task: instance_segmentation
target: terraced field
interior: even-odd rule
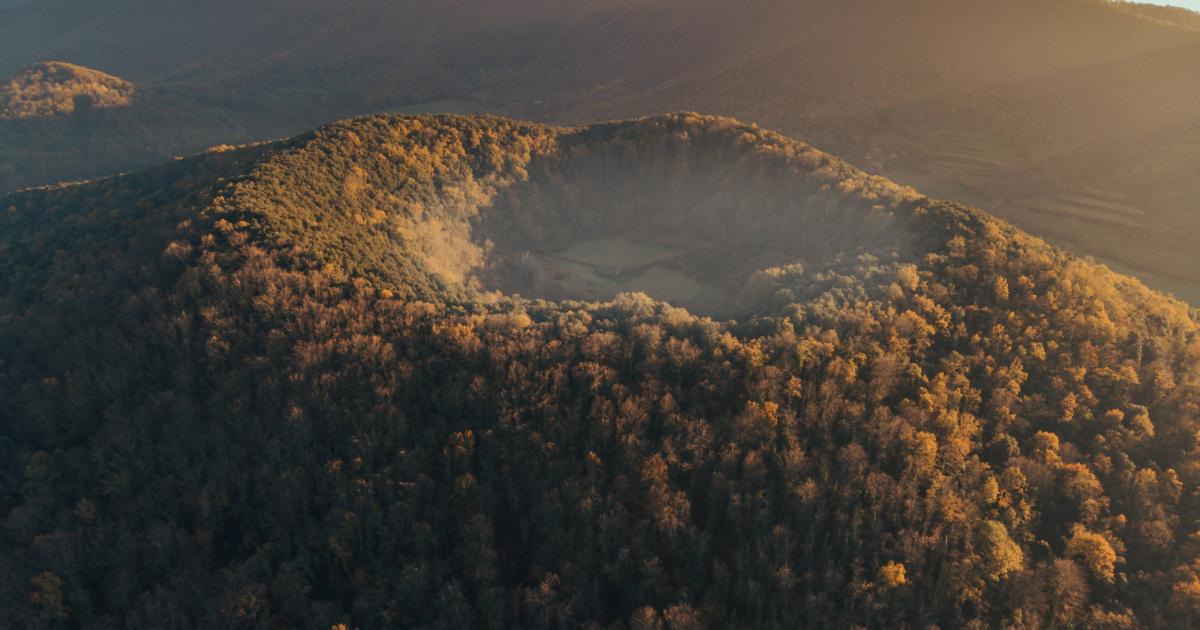
[[[1116,193],[1107,191],[1098,187],[1045,197],[1033,197],[1026,200],[1015,200],[1016,210],[1030,214],[1057,217],[1084,223],[1093,222],[1103,223],[1113,227],[1127,230],[1146,231],[1150,229],[1149,220],[1144,211]]]
[[[965,201],[981,197],[983,190],[999,179],[1007,179],[1020,169],[1023,159],[1019,152],[998,138],[979,129],[963,124],[948,123],[937,129],[927,131],[908,124],[885,129],[873,134],[867,156],[867,166],[900,183],[909,185],[935,196]]]
[[[489,113],[500,113],[496,108],[487,106],[483,103],[473,100],[452,98],[387,108],[375,112],[371,114],[393,114],[416,115],[434,113],[442,113],[466,115],[475,115]]]
[[[272,90],[268,96],[272,104],[283,107],[292,107],[301,106],[314,99],[320,98],[326,95],[326,91],[318,88],[306,87],[283,87]]]
[[[1151,215],[1132,201],[1100,184],[1091,184],[1063,194],[1036,196],[1010,200],[997,198],[989,206],[999,215],[1026,229],[1033,230],[1049,240],[1077,252],[1101,252],[1096,258],[1118,271],[1137,276],[1156,288],[1194,303],[1200,303],[1200,286],[1195,275],[1194,259],[1200,252],[1200,245],[1183,236],[1183,232]]]
[[[898,182],[910,185],[930,195],[982,207],[1048,240],[1079,253],[1089,253],[1115,269],[1135,275],[1155,287],[1194,303],[1200,303],[1200,282],[1195,276],[1194,261],[1200,253],[1200,245],[1182,238],[1178,229],[1159,220],[1145,208],[1102,182],[1079,182],[1072,188],[1048,190],[1019,149],[978,128],[949,122],[937,130],[920,130],[903,126],[884,130],[870,138],[873,145],[867,153],[866,166]]]

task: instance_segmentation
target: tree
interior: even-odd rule
[[[1023,553],[1020,547],[1010,538],[1009,533],[1004,524],[993,520],[985,520],[980,529],[979,538],[982,558],[981,567],[986,578],[990,580],[999,580],[1014,571],[1020,570],[1024,561]]]
[[[1089,531],[1081,525],[1076,524],[1072,529],[1071,535],[1066,544],[1067,555],[1077,559],[1083,566],[1089,570],[1095,579],[1105,582],[1113,582],[1117,555],[1108,541],[1099,534]]]

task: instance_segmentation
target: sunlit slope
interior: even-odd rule
[[[214,145],[280,138],[344,116],[399,109],[406,105],[471,100],[463,111],[494,111],[498,108],[472,106],[480,95],[479,80],[521,63],[546,31],[542,24],[566,22],[567,5],[546,1],[452,4],[408,1],[351,3],[206,0],[181,4],[128,0],[98,3],[69,0],[50,0],[15,8],[0,8],[0,77],[18,73],[23,66],[45,59],[63,59],[104,68],[140,86],[138,106],[126,112],[23,124],[0,122],[0,191],[137,169]]]
[[[865,167],[934,194],[985,207],[1075,251],[1105,258],[1189,299],[1200,300],[1200,254],[1195,216],[1200,190],[1189,176],[1200,157],[1195,141],[1200,125],[1200,35],[1181,19],[1150,18],[1151,10],[1086,1],[1022,2],[807,3],[757,10],[763,21],[743,29],[740,46],[683,72],[655,66],[655,56],[621,35],[651,31],[668,19],[652,9],[631,9],[624,31],[610,22],[591,39],[576,35],[570,58],[585,64],[591,50],[606,49],[601,58],[630,59],[630,75],[598,82],[576,81],[581,96],[541,109],[550,116],[612,116],[672,107],[727,113],[805,134],[815,143]],[[1133,231],[1061,199],[1082,194],[1130,206],[1137,224]],[[739,25],[756,11],[706,5],[715,16]],[[681,46],[709,52],[703,32]],[[570,63],[559,62],[545,71],[573,72]]]
[[[797,140],[731,120],[681,114],[571,129],[494,118],[375,117],[338,123],[283,143],[212,153],[142,173],[0,197],[0,560],[0,613],[17,626],[382,627],[386,626],[655,627],[838,626],[1187,627],[1197,621],[1200,454],[1200,338],[1194,311],[1129,278],[1079,260],[980,211],[932,199],[862,172]]]
[[[0,191],[106,175],[153,166],[170,159],[226,143],[243,143],[264,134],[274,135],[296,123],[292,117],[273,113],[257,104],[253,98],[233,96],[226,92],[214,93],[204,90],[165,90],[155,84],[136,88],[130,81],[93,69],[64,62],[51,61],[33,64],[8,77],[0,78]]]
[[[122,143],[139,119],[94,118],[67,128],[0,130],[7,152],[0,156],[0,189],[112,173],[216,144],[282,136],[340,116],[383,111],[499,112],[564,123],[683,110],[728,114],[807,137],[810,141],[867,169],[935,195],[983,207],[1080,254],[1094,256],[1200,304],[1196,171],[1200,166],[1200,33],[1190,12],[1091,0],[755,1],[510,0],[500,3],[355,2],[349,5],[263,0],[239,3],[234,12],[221,0],[176,4],[128,0],[105,3],[54,0],[0,12],[0,70],[11,71],[40,58],[87,59],[167,99],[144,116],[147,142]],[[1075,201],[1081,197],[1118,209],[1115,215]]]
[[[134,86],[128,82],[96,70],[61,62],[44,62],[29,66],[0,85],[0,119],[11,119],[66,115],[74,113],[77,108],[89,108],[102,109],[127,106],[131,104],[135,93]]]

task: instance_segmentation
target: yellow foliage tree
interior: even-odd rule
[[[1104,537],[1077,524],[1073,528],[1071,537],[1067,543],[1067,555],[1077,559],[1084,566],[1089,569],[1096,578],[1108,582],[1114,580],[1115,566],[1117,555],[1111,545]]]

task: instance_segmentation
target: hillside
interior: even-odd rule
[[[46,1],[0,11],[0,72],[43,58],[87,59],[167,98],[147,124],[101,117],[65,129],[7,131],[0,163],[0,190],[143,167],[205,146],[289,135],[331,119],[369,112],[494,112],[565,124],[686,109],[731,115],[806,138],[868,170],[938,196],[981,207],[1080,255],[1090,255],[1194,303],[1200,303],[1200,226],[1194,204],[1200,193],[1192,174],[1200,168],[1200,36],[1191,12],[1101,0],[956,0],[748,2],[728,0],[637,2],[630,0],[507,0],[501,3],[354,2],[346,3],[205,0],[193,3]],[[145,146],[123,142],[131,126],[147,127]],[[96,145],[122,147],[97,153],[71,148]]]
[[[688,8],[690,20],[715,26],[675,30],[677,12],[639,4],[599,27],[573,29],[556,40],[568,48],[546,53],[530,72],[541,85],[560,77],[568,86],[525,115],[556,120],[596,119],[683,108],[732,115],[789,132],[805,133],[814,143],[874,172],[933,194],[986,208],[1030,231],[1079,253],[1099,257],[1192,301],[1200,300],[1199,257],[1195,204],[1200,192],[1190,175],[1199,165],[1200,110],[1192,106],[1200,97],[1200,32],[1149,16],[1149,9],[1089,0],[923,2],[702,3]],[[655,46],[684,51],[707,51],[682,70],[644,60],[671,59]]]
[[[1200,14],[1195,11],[1179,7],[1144,3],[1131,3],[1125,5],[1126,9],[1142,16],[1179,26],[1192,29],[1200,29]]]
[[[229,142],[249,142],[261,134],[275,132],[279,135],[293,124],[284,117],[263,117],[251,100],[230,97],[214,101],[196,93],[162,91],[158,88],[136,89],[131,83],[99,71],[61,62],[45,62],[31,65],[6,81],[0,81],[0,192],[65,180],[79,180],[119,171],[150,167],[179,155],[201,151],[214,144],[213,138],[222,138]]]
[[[0,81],[0,119],[12,119],[51,116],[70,115],[81,107],[100,109],[129,106],[136,90],[129,82],[96,70],[62,62],[41,62],[28,67],[5,81]]]
[[[1200,618],[1200,549],[1195,538],[1200,483],[1200,339],[1195,311],[1101,266],[1079,260],[978,210],[932,199],[860,171],[799,141],[728,119],[679,114],[566,129],[496,118],[378,116],[337,123],[284,142],[210,153],[147,171],[91,183],[31,190],[0,198],[0,561],[0,615],[19,626],[422,627],[930,627],[1187,627]]]

